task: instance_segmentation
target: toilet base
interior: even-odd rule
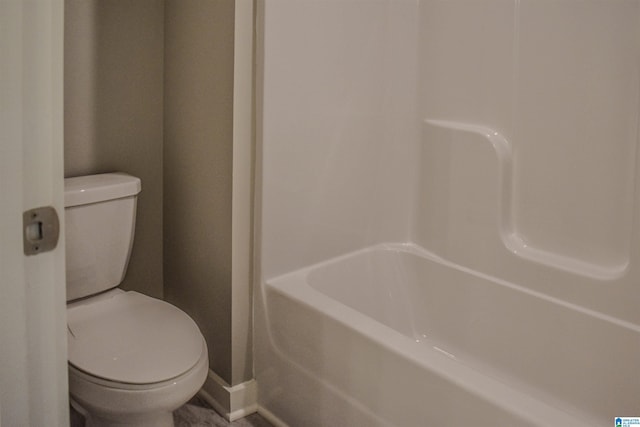
[[[173,412],[164,412],[153,414],[144,414],[124,421],[111,418],[102,418],[94,414],[93,416],[78,404],[74,399],[70,399],[70,404],[74,410],[82,416],[84,422],[81,424],[77,424],[78,427],[81,425],[84,427],[125,427],[129,426],[152,427],[174,427]],[[72,422],[71,427],[75,426]]]
[[[72,406],[85,417],[85,427],[174,427],[173,411],[183,405],[198,391],[205,381],[208,371],[208,357],[206,345],[203,339],[201,356],[195,366],[179,377],[157,384],[139,386],[128,384],[113,383],[103,379],[92,377],[69,364],[69,384],[70,398]]]

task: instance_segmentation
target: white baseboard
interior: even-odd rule
[[[228,420],[233,421],[258,411],[257,398],[257,389],[255,380],[251,380],[234,386],[229,386],[224,380],[211,370],[210,370],[204,385],[198,394],[203,399]]]

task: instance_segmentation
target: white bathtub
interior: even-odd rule
[[[627,365],[630,354],[640,355],[639,331],[629,325],[440,260],[414,245],[386,244],[362,250],[267,281],[264,288],[265,328],[278,362],[269,368],[273,372],[259,373],[268,387],[270,375],[279,390],[269,390],[274,399],[264,396],[274,416],[293,426],[513,426],[566,426],[611,425],[613,418],[636,408],[640,414],[640,390],[637,369]]]

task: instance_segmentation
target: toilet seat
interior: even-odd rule
[[[82,304],[68,308],[68,358],[70,365],[79,371],[97,379],[102,379],[109,383],[140,385],[161,383],[183,375],[196,365],[202,356],[204,340],[195,322],[187,315],[176,307],[163,301],[131,291],[119,292],[108,298],[99,298],[94,301],[88,300]]]
[[[203,369],[208,373],[208,357],[206,345],[203,339],[202,348],[202,353],[199,360],[193,368],[177,377],[155,383],[143,384],[138,384],[117,382],[101,378],[87,373],[77,368],[73,364],[68,363],[69,380],[76,383],[81,382],[86,386],[93,387],[100,389],[104,389],[117,390],[127,392],[142,392],[167,388],[175,387],[175,385],[189,379],[192,376],[198,377],[198,371]]]

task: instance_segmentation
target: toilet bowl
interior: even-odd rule
[[[146,426],[160,427],[173,426],[173,411],[188,401],[203,386],[208,370],[208,356],[206,342],[194,321],[185,313],[169,303],[132,291],[125,291],[116,287],[124,278],[133,240],[136,195],[140,190],[140,179],[123,174],[104,174],[65,179],[65,217],[67,248],[67,295],[69,390],[72,405],[85,416],[87,427]]]

